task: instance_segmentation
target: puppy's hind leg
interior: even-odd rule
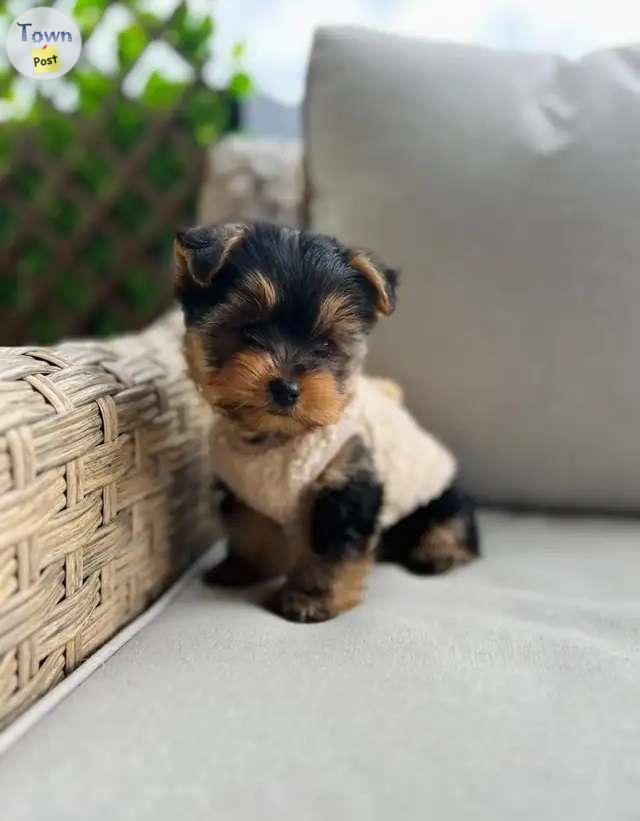
[[[378,550],[380,560],[400,563],[412,572],[424,575],[435,575],[469,562],[479,556],[479,538],[474,505],[468,496],[453,484],[442,493],[440,497],[417,509],[383,533]]]

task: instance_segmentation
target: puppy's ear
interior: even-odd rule
[[[397,270],[387,267],[381,263],[368,251],[360,250],[350,251],[349,265],[363,277],[372,286],[374,295],[376,317],[387,316],[394,311],[396,304],[396,289],[399,275]]]
[[[236,223],[222,224],[224,225],[191,228],[185,231],[177,232],[174,244],[175,276],[176,287],[183,284],[187,278],[192,278],[198,285],[207,286],[228,260],[232,252],[242,241],[247,230],[246,225]]]

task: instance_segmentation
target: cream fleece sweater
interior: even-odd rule
[[[212,457],[215,472],[239,498],[255,510],[285,526],[296,520],[303,492],[320,474],[347,441],[355,434],[359,434],[372,452],[378,475],[384,486],[384,500],[379,524],[384,528],[394,524],[417,507],[438,497],[452,481],[456,472],[456,463],[451,453],[431,435],[421,429],[407,410],[378,387],[374,381],[362,376],[358,378],[355,394],[344,410],[338,423],[310,431],[282,444],[273,445],[253,444],[244,440],[230,422],[222,417],[216,417],[211,436]]]

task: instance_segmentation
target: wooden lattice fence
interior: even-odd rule
[[[77,91],[78,107],[70,113],[60,112],[37,87],[33,108],[26,120],[1,123],[0,150],[0,344],[47,343],[63,336],[102,335],[141,327],[162,310],[170,300],[170,249],[174,231],[194,219],[206,144],[235,124],[235,94],[247,89],[247,77],[238,71],[224,91],[214,91],[204,82],[203,69],[209,56],[212,25],[210,18],[194,18],[183,1],[164,21],[150,13],[136,12],[137,3],[130,3],[133,21],[117,35],[118,71],[107,77],[82,60],[67,77]],[[165,43],[188,62],[193,76],[177,83],[154,70],[137,96],[126,94],[126,79],[149,44]],[[108,4],[100,0],[78,0],[76,18],[86,42]]]

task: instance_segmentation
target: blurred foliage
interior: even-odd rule
[[[213,89],[203,80],[203,69],[211,58],[215,27],[211,15],[196,15],[181,1],[166,19],[149,10],[152,4],[131,0],[116,4],[127,9],[127,22],[117,33],[114,44],[116,69],[110,73],[98,69],[83,55],[74,69],[58,82],[73,91],[76,103],[64,111],[44,83],[33,82],[35,93],[28,108],[4,121],[0,130],[0,253],[10,260],[0,276],[0,315],[21,316],[20,339],[0,337],[1,344],[28,340],[47,343],[67,334],[112,333],[143,324],[168,302],[169,288],[167,275],[173,230],[194,220],[198,192],[194,164],[202,163],[204,148],[231,126],[234,100],[251,92],[251,80],[242,69],[243,45],[234,46],[231,56],[234,68],[224,89]],[[136,94],[126,94],[128,79],[149,47],[163,41],[187,63],[190,77],[179,81],[167,75],[161,64],[151,71]],[[75,0],[72,11],[85,45],[111,5],[110,0]],[[158,209],[189,171],[194,183],[169,215],[171,223],[158,222]],[[17,100],[24,82],[11,68],[0,68],[0,101]],[[87,215],[97,201],[101,206],[99,225],[86,225]],[[120,257],[132,236],[141,237],[132,256]],[[139,153],[141,158],[132,175],[122,169]],[[65,243],[74,246],[74,259],[64,259]],[[4,5],[0,6],[0,22],[7,22],[11,15]]]

